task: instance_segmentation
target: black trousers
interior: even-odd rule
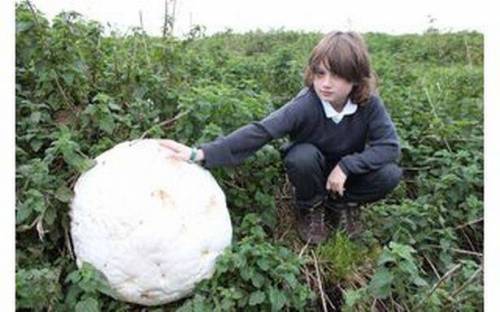
[[[326,188],[326,183],[328,176],[337,163],[328,163],[321,151],[315,145],[308,143],[300,143],[282,148],[282,153],[284,160],[285,169],[290,181],[294,187],[296,203],[298,208],[307,208],[327,199],[332,200]],[[338,199],[340,201],[364,203],[371,202],[381,199],[395,188],[398,184],[402,175],[402,170],[394,163],[390,163],[377,170],[358,175],[353,174],[349,175],[344,186],[345,190],[343,196]]]

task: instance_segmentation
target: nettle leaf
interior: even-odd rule
[[[111,114],[105,114],[101,116],[99,120],[99,125],[100,129],[104,131],[109,134],[113,134],[112,133],[115,128],[115,123],[113,118]]]
[[[379,258],[378,263],[378,265],[383,265],[390,262],[393,263],[394,263],[398,260],[394,256],[389,250],[385,249],[384,250]]]
[[[115,299],[119,298],[118,297],[116,291],[111,288],[107,279],[103,273],[95,268],[94,266],[89,263],[85,262],[82,267],[82,275],[83,277],[80,286],[84,286],[82,288],[86,286],[88,287],[88,290],[92,291],[97,290]]]
[[[70,202],[73,197],[73,193],[72,190],[65,185],[61,185],[56,191],[55,196],[59,201],[66,203]]]
[[[61,286],[58,281],[59,279],[61,268],[44,267],[46,268],[18,269],[15,277],[16,289],[16,306],[19,308],[30,308],[38,311],[56,302],[61,298],[62,292]]]
[[[16,208],[16,224],[21,224],[31,216],[33,210],[28,205],[22,204]]]
[[[287,298],[284,293],[277,289],[273,287],[270,287],[268,291],[269,299],[269,300],[271,304],[271,310],[274,311],[280,311],[285,305],[287,301]]]
[[[44,143],[44,141],[40,140],[32,140],[30,143],[30,145],[34,152],[38,152],[43,145]]]
[[[416,277],[413,281],[413,282],[416,286],[423,287],[429,286],[428,282],[422,278],[420,277]]]
[[[43,214],[43,219],[47,225],[51,226],[52,225],[53,225],[57,217],[57,212],[55,207],[51,206],[48,206],[50,207],[46,209],[44,215]]]
[[[75,307],[75,312],[101,312],[98,301],[94,298],[90,297],[86,299],[77,303]]]
[[[407,245],[401,244],[391,241],[389,245],[390,248],[393,253],[404,259],[406,259],[410,261],[413,261],[413,257],[412,255],[415,251],[411,246]]]
[[[71,282],[71,283],[75,284],[79,282],[81,280],[81,276],[79,270],[75,270],[73,271],[67,275],[64,282],[67,283]]]
[[[264,284],[266,280],[264,276],[261,274],[257,272],[255,272],[255,273],[251,275],[251,280],[253,285],[257,288],[261,288]]]
[[[249,267],[245,267],[241,269],[240,274],[240,275],[244,281],[249,281],[251,278],[252,271]]]
[[[226,297],[226,298],[223,299],[220,305],[220,308],[224,311],[231,311],[229,310],[234,309],[235,304],[234,300],[231,299]]]
[[[378,270],[372,278],[368,285],[368,289],[373,296],[377,298],[384,299],[390,295],[391,291],[391,287],[393,279],[392,273],[388,269],[383,268]]]
[[[64,82],[68,85],[69,85],[73,84],[74,78],[74,74],[72,73],[66,73],[62,75]]]
[[[265,298],[266,297],[264,292],[262,291],[256,291],[251,294],[249,300],[249,305],[251,306],[258,305],[264,302]]]
[[[16,34],[19,33],[24,32],[30,29],[34,26],[34,23],[30,21],[18,21],[20,22],[16,22]]]
[[[108,107],[112,110],[116,111],[120,111],[122,109],[121,106],[111,101],[108,103]]]
[[[409,274],[414,275],[418,274],[418,268],[414,262],[412,261],[404,260],[399,263],[399,268],[403,271],[409,273]]]
[[[32,113],[30,117],[30,121],[34,124],[38,124],[41,118],[41,112],[36,111]]]
[[[352,307],[362,299],[365,295],[365,289],[363,288],[355,290],[350,289],[346,291],[344,299],[345,300],[345,304],[349,307]]]
[[[25,194],[26,198],[18,207],[16,214],[16,223],[19,224],[26,220],[32,213],[37,212],[40,214],[44,212],[46,208],[45,198],[41,192],[35,189],[29,189]]]
[[[17,172],[24,178],[28,180],[38,187],[51,182],[51,177],[49,174],[49,169],[47,163],[40,159],[36,158],[31,160],[28,164],[22,165],[17,168]]]
[[[293,274],[289,273],[285,273],[283,276],[286,281],[291,288],[295,288],[297,286],[298,282],[297,278]]]
[[[55,134],[56,140],[52,142],[51,147],[47,151],[48,154],[55,153],[56,155],[61,153],[66,163],[78,169],[82,166],[81,163],[85,159],[80,150],[80,145],[76,142],[71,139],[73,135],[70,129],[65,126],[61,126],[58,133]]]
[[[270,266],[269,260],[265,258],[262,258],[257,260],[257,264],[262,270],[267,271],[269,270]]]

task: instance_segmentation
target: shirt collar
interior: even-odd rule
[[[347,102],[344,106],[341,112],[337,112],[332,106],[331,104],[325,101],[321,100],[325,114],[327,118],[331,118],[335,123],[339,123],[342,119],[344,116],[352,114],[356,112],[358,106],[357,104],[352,102],[349,98]]]

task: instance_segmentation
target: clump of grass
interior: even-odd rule
[[[354,241],[348,238],[344,232],[337,232],[326,242],[318,247],[317,253],[324,270],[327,281],[336,283],[343,282],[351,282],[357,284],[362,283],[361,279],[364,280],[363,276],[371,270],[372,265],[380,252],[380,247],[376,245],[369,246],[364,244],[359,241]]]

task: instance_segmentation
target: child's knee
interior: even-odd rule
[[[384,187],[387,191],[387,192],[391,191],[396,188],[400,181],[402,177],[402,170],[397,164],[393,163],[389,163],[381,168],[379,171],[380,177],[384,186]]]
[[[319,166],[320,168],[324,159],[324,158],[321,152],[315,145],[308,143],[301,143],[293,146],[286,154],[284,158],[284,163],[287,170],[309,170]]]

